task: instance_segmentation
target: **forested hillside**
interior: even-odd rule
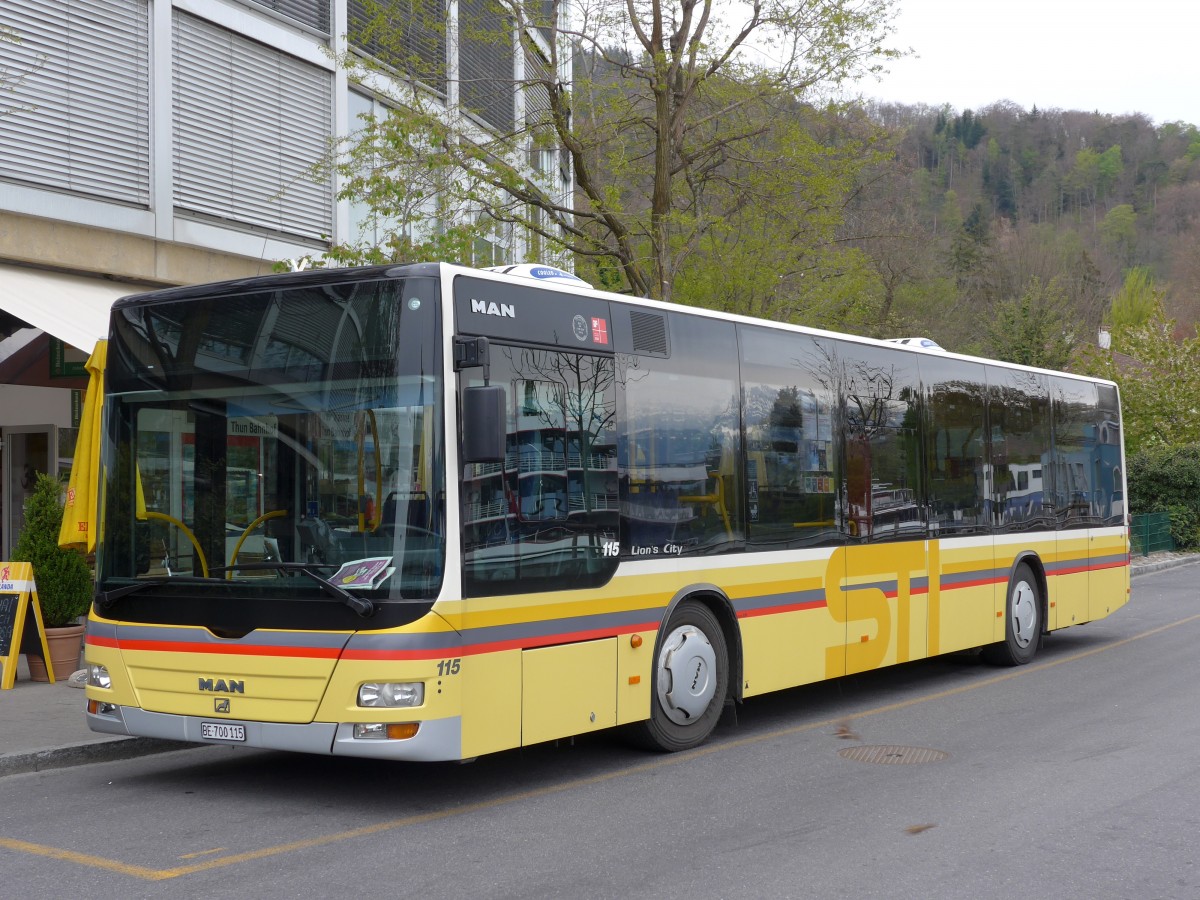
[[[1093,343],[1115,297],[1128,283],[1151,299],[1158,295],[1181,332],[1191,334],[1200,312],[1200,132],[1184,122],[1155,125],[1143,116],[1030,109],[1004,103],[976,111],[883,105],[867,105],[864,114],[892,140],[895,153],[866,177],[847,214],[841,237],[861,251],[874,301],[861,329],[880,336],[922,333],[951,349],[1013,357],[1012,342],[1041,341],[1052,355],[1069,353],[1071,343]]]

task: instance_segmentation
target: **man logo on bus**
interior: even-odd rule
[[[241,694],[245,694],[244,681],[206,678],[198,678],[198,690],[202,692],[234,693]]]
[[[473,299],[471,301],[471,312],[483,314],[491,316],[511,318],[515,318],[515,306],[512,304],[498,304],[493,301],[488,301]]]

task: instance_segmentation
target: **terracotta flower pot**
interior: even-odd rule
[[[85,627],[81,624],[56,628],[46,628],[46,635],[56,682],[66,680],[78,668]],[[49,677],[45,662],[40,654],[26,653],[31,681],[49,682]]]

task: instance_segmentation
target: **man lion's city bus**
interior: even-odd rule
[[[1105,617],[1129,600],[1129,542],[1118,388],[1109,382],[878,341],[603,293],[549,266],[485,272],[438,263],[285,274],[129,296],[113,306],[106,373],[96,593],[86,635],[88,725],[97,732],[397,760],[455,760],[619,726],[653,749],[690,749],[708,737],[726,704],[785,688],[974,647],[1004,666],[1030,662],[1048,632]]]

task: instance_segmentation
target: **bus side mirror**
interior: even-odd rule
[[[470,463],[502,462],[505,458],[506,440],[505,392],[502,386],[473,386],[465,388],[462,395],[462,424],[463,462]]]

